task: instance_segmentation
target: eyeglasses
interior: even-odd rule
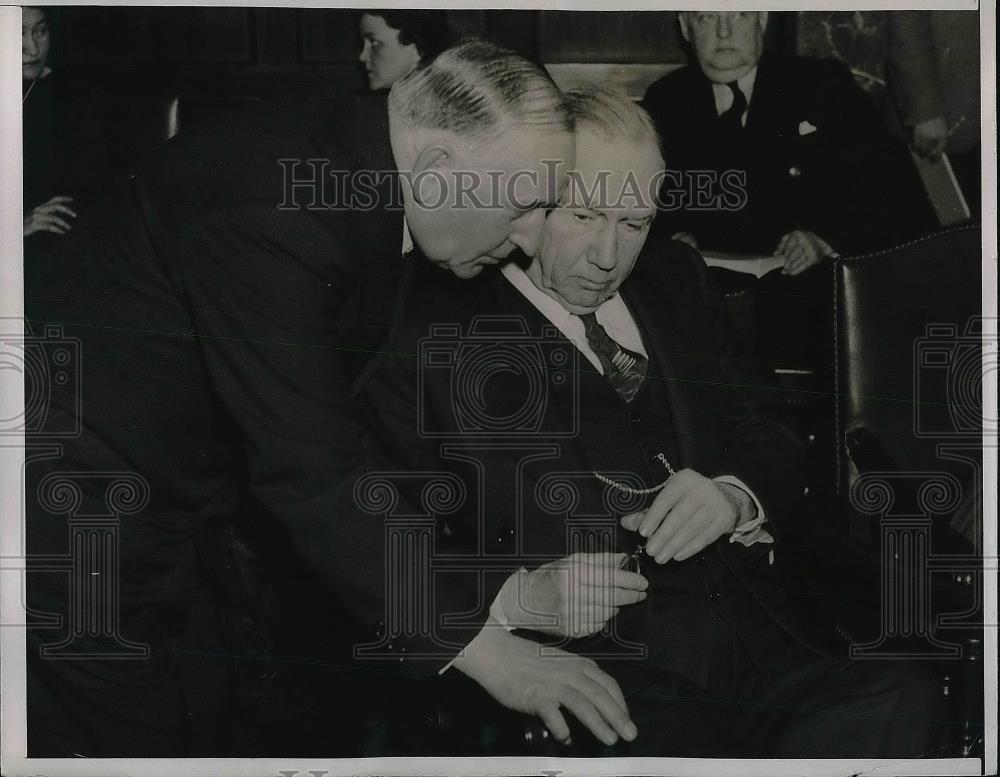
[[[599,481],[624,493],[631,495],[647,495],[655,493],[663,489],[675,473],[673,468],[663,453],[658,453],[656,458],[664,467],[668,474],[667,478],[657,485],[649,488],[636,489],[618,482],[596,471],[592,473]],[[623,559],[618,568],[639,574],[643,573],[641,559],[645,554],[646,542],[640,539],[637,543],[634,551]]]

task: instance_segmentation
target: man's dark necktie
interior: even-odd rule
[[[733,104],[719,116],[727,130],[737,134],[743,129],[742,120],[743,115],[747,108],[748,104],[746,98],[736,81],[726,84],[733,94]]]
[[[648,359],[642,355],[623,348],[610,337],[602,325],[598,322],[593,312],[579,316],[584,324],[587,341],[600,360],[606,378],[619,395],[627,402],[631,402],[638,393],[648,372]]]

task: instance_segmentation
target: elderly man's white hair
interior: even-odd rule
[[[662,164],[664,158],[661,139],[653,121],[647,112],[625,94],[606,87],[587,85],[572,88],[563,95],[569,119],[577,129],[587,127],[595,131],[598,136],[610,143],[620,142],[651,143],[656,147]]]

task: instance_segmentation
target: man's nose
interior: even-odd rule
[[[363,45],[360,53],[358,58],[361,63],[367,64],[370,57],[370,44],[366,41]]]
[[[588,255],[590,262],[605,271],[610,271],[615,267],[617,256],[617,233],[614,226],[608,226],[596,232],[592,241]]]
[[[22,55],[33,58],[38,56],[38,48],[32,35],[22,35]]]
[[[732,34],[732,23],[730,15],[728,12],[719,12],[718,16],[717,31],[717,37],[722,38],[729,38]]]
[[[525,255],[533,258],[537,252],[540,235],[545,222],[546,212],[543,208],[536,208],[526,212],[514,220],[511,224],[509,239],[512,243],[522,250]]]

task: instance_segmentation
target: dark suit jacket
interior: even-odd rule
[[[412,267],[416,277],[401,324],[364,393],[383,447],[399,458],[401,471],[429,473],[441,469],[454,473],[464,485],[462,505],[442,511],[435,564],[439,585],[465,585],[480,591],[477,610],[451,620],[465,625],[447,634],[459,644],[475,635],[502,581],[522,564],[530,568],[579,550],[633,550],[636,537],[621,531],[616,520],[648,503],[610,490],[594,479],[595,470],[639,488],[658,483],[667,476],[655,455],[662,451],[676,469],[692,468],[708,476],[735,474],[758,496],[776,533],[784,521],[793,520],[802,489],[795,441],[760,411],[750,389],[735,397],[732,362],[718,299],[707,287],[705,265],[697,253],[676,242],[648,245],[621,293],[639,326],[650,357],[649,376],[638,398],[628,406],[582,355],[499,273],[490,267],[474,280],[458,280],[429,265]],[[702,615],[713,608],[729,626],[760,650],[794,629],[766,559],[771,545],[746,547],[721,540],[694,559],[658,567],[647,559],[645,567],[661,594],[649,597],[659,625],[628,629],[658,646],[665,665],[702,682],[712,626]],[[585,648],[600,655],[619,655],[619,647],[602,644]],[[759,382],[735,378],[737,387],[761,386]],[[470,567],[464,579],[456,566]]]
[[[668,169],[675,171],[736,171],[736,177],[709,186],[700,205],[664,194],[665,208],[655,226],[668,235],[680,230],[693,233],[703,249],[772,253],[783,235],[795,229],[811,230],[828,241],[836,251],[847,254],[873,250],[923,232],[931,226],[925,196],[904,146],[886,133],[874,104],[855,83],[847,67],[837,61],[765,54],[760,61],[745,127],[736,140],[727,135],[716,113],[711,83],[696,64],[686,66],[653,83],[642,102],[661,132]],[[667,190],[687,188],[668,178]],[[739,194],[745,170],[745,201]]]
[[[374,453],[348,405],[350,381],[388,331],[400,274],[402,207],[327,208],[339,189],[332,171],[393,171],[384,96],[337,104],[327,101],[262,106],[219,125],[180,136],[118,185],[54,252],[26,268],[26,314],[39,337],[52,324],[79,342],[81,358],[68,391],[54,391],[43,427],[28,443],[44,441],[46,429],[78,429],[78,435],[59,439],[62,453],[28,465],[29,485],[58,470],[78,473],[84,502],[79,511],[104,510],[105,480],[86,473],[135,472],[148,484],[148,506],[121,519],[121,596],[125,636],[141,642],[157,642],[190,608],[197,565],[194,538],[203,519],[249,516],[262,510],[284,522],[296,547],[345,606],[374,631],[383,593],[381,525],[352,508],[355,475],[373,465]],[[32,489],[28,509],[30,553],[66,554],[66,525]],[[327,195],[317,197],[307,186],[291,191],[281,160],[301,161],[326,159]],[[64,607],[65,591],[47,594],[47,577],[29,590],[43,609]],[[383,177],[381,197],[392,192],[396,181]],[[304,164],[292,173],[300,181],[312,175]],[[368,202],[377,194],[368,182]]]

